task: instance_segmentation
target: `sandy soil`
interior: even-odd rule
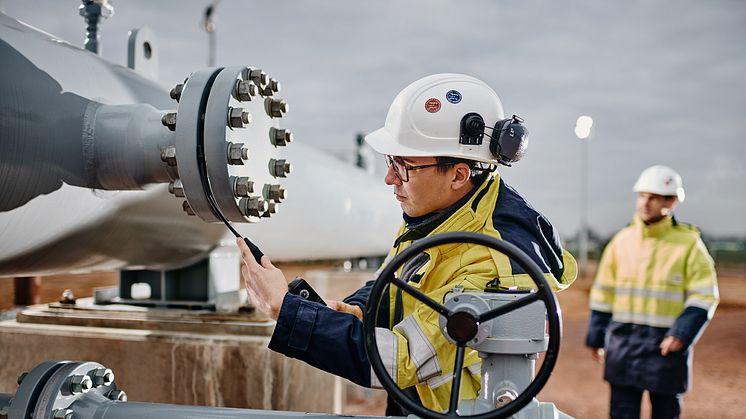
[[[711,419],[744,417],[741,397],[746,388],[746,294],[746,268],[720,270],[719,279],[722,301],[715,316],[696,348],[694,360],[694,387],[684,398],[684,419],[704,418]],[[559,359],[551,379],[539,396],[540,400],[553,402],[564,412],[578,418],[608,418],[608,385],[602,380],[602,367],[592,361],[584,344],[588,311],[588,291],[592,281],[580,278],[571,288],[558,294],[564,318],[563,340]],[[116,274],[98,274],[94,275],[46,277],[42,283],[42,299],[46,302],[58,299],[63,289],[70,288],[80,297],[91,295],[93,286],[110,286],[116,284]],[[385,394],[380,391],[357,388],[350,384],[345,414],[383,415]],[[13,280],[0,278],[0,311],[12,308]]]

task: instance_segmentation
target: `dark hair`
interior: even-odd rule
[[[468,165],[471,170],[470,180],[472,181],[472,184],[481,184],[484,179],[488,176],[488,174],[494,170],[494,165],[491,165],[476,161],[462,158],[443,156],[439,156],[435,158],[438,165],[435,169],[441,173],[445,173],[448,169],[448,168],[460,163]]]

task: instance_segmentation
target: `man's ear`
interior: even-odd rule
[[[467,164],[463,163],[458,163],[453,167],[454,171],[452,179],[452,189],[456,190],[460,189],[466,185],[470,184],[471,170]]]
[[[675,197],[667,197],[666,201],[665,206],[671,210],[672,212],[679,202],[679,200]]]

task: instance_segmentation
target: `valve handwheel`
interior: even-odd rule
[[[548,380],[555,365],[560,346],[561,324],[556,299],[540,268],[533,260],[517,247],[507,242],[488,235],[469,232],[453,232],[440,234],[419,240],[392,259],[380,274],[372,288],[364,317],[365,347],[374,372],[383,386],[396,401],[411,412],[425,418],[456,418],[491,419],[506,418],[516,413],[530,402],[539,392]],[[454,374],[448,410],[443,413],[426,408],[407,397],[387,372],[382,362],[376,341],[375,331],[378,308],[385,289],[388,284],[392,284],[446,318],[446,331],[456,343],[457,347],[454,365]],[[457,411],[462,371],[467,343],[475,336],[479,325],[537,301],[542,301],[546,307],[549,341],[542,365],[532,382],[528,386],[515,400],[490,412],[473,415],[459,415]],[[485,246],[504,254],[524,269],[537,287],[537,291],[526,294],[526,296],[476,316],[464,311],[454,311],[435,301],[420,291],[394,276],[398,269],[415,256],[430,248],[450,243],[467,243]]]

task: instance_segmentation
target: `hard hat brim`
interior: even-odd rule
[[[385,128],[381,128],[365,136],[365,141],[377,152],[384,155],[401,156],[414,156],[423,155],[423,151],[403,146],[395,141],[395,140]]]
[[[494,158],[479,158],[472,153],[466,152],[460,153],[451,149],[440,152],[431,148],[427,150],[403,146],[391,135],[385,127],[383,127],[369,134],[364,137],[365,141],[369,145],[378,153],[385,155],[408,157],[450,157],[461,158],[491,164],[498,164]]]
[[[676,190],[673,194],[671,190],[665,190],[652,187],[647,187],[636,185],[633,187],[633,191],[637,193],[643,192],[648,193],[664,196],[672,196],[678,199],[679,203],[683,203],[685,199],[685,193],[683,188],[676,188]]]

